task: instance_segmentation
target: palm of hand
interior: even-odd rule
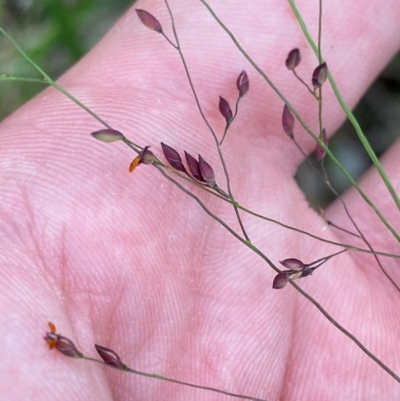
[[[4,122],[2,140],[4,149],[2,187],[6,199],[1,208],[3,252],[1,319],[4,364],[8,373],[2,385],[11,398],[51,399],[119,399],[222,399],[219,395],[121,373],[49,353],[39,340],[49,318],[88,355],[94,342],[114,349],[129,366],[182,380],[271,400],[341,399],[362,393],[362,400],[374,399],[376,393],[392,396],[398,391],[396,383],[290,287],[278,292],[271,289],[274,272],[195,205],[192,200],[165,181],[152,167],[141,166],[131,175],[126,171],[132,156],[122,144],[106,146],[92,141],[88,133],[98,128],[90,117],[50,89]],[[221,188],[224,182],[216,152],[193,103],[178,60],[162,39],[139,26],[132,27],[133,11],[123,18],[106,40],[60,81],[77,97],[138,144],[151,145],[159,157],[161,140],[183,151],[202,154],[214,166]],[[262,214],[328,238],[347,242],[347,237],[336,237],[308,206],[292,177],[300,158],[280,129],[281,104],[275,101],[265,110],[265,86],[257,76],[250,75],[251,90],[224,145],[235,197],[242,204]],[[394,370],[398,359],[394,352],[399,327],[396,309],[397,294],[367,257],[349,253],[333,260],[313,276],[302,280],[299,284]],[[199,39],[186,30],[190,23],[183,13],[177,15],[177,25],[187,34],[182,42],[197,43],[187,51],[200,96],[213,126],[224,128],[216,106],[209,98],[223,91],[235,98],[234,80],[244,63],[214,25]],[[298,257],[308,262],[331,253],[333,247],[247,216],[243,217],[252,242],[276,262],[287,257]],[[199,192],[209,208],[239,230],[230,206]],[[388,236],[374,218],[363,222],[377,249],[384,249]],[[346,199],[356,218],[367,212],[353,193]],[[384,191],[372,174],[364,183],[384,199]],[[15,386],[15,374],[23,365],[26,369],[27,386]],[[334,105],[325,124],[337,125],[340,114]],[[327,214],[344,223],[343,212],[334,204]],[[268,55],[253,43],[262,65],[268,65]],[[393,169],[396,149],[385,160],[389,174]],[[300,141],[308,151],[314,146],[304,133]],[[348,95],[354,101],[363,89],[361,84]],[[313,117],[311,107],[299,105],[304,115]],[[288,80],[287,72],[279,70],[274,78]],[[207,48],[207,38],[217,38],[214,49]],[[394,211],[382,201],[380,206],[390,216]],[[205,10],[191,6],[201,20]],[[167,71],[181,71],[167,81]],[[396,44],[382,53],[387,59]],[[291,91],[297,84],[284,82]],[[209,58],[217,61],[210,71]],[[288,52],[274,45],[280,55]],[[131,44],[134,35],[140,39]]]

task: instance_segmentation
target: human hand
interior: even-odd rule
[[[271,288],[275,272],[202,211],[200,207],[149,166],[140,166],[132,175],[126,170],[134,155],[121,143],[106,146],[93,140],[89,133],[102,127],[76,105],[50,88],[4,121],[1,127],[1,212],[0,336],[3,340],[1,364],[3,373],[0,392],[11,400],[183,400],[220,400],[220,395],[130,375],[49,352],[42,338],[49,319],[86,354],[94,355],[93,343],[114,349],[130,367],[186,381],[270,400],[363,400],[394,399],[399,384],[334,327],[311,304],[290,287],[277,291]],[[254,211],[331,240],[347,242],[348,237],[328,228],[324,220],[311,210],[292,177],[302,158],[281,128],[282,103],[251,68],[200,3],[181,0],[171,4],[182,45],[198,95],[212,126],[221,133],[225,124],[218,111],[218,96],[236,98],[235,78],[244,67],[250,77],[250,90],[241,103],[239,114],[223,145],[235,199]],[[140,145],[151,145],[154,153],[163,158],[159,143],[163,141],[178,150],[201,155],[214,167],[220,187],[226,186],[215,146],[196,108],[179,57],[164,39],[141,25],[132,8],[94,50],[61,79],[60,83],[110,124]],[[349,252],[330,261],[314,275],[297,282],[395,372],[400,361],[396,351],[399,332],[396,292],[369,256]],[[398,48],[400,7],[394,3],[352,1],[324,3],[323,53],[349,104],[353,106],[371,81]],[[316,63],[286,2],[256,1],[250,3],[235,1],[225,4],[211,4],[243,45],[293,103],[304,119],[317,128],[316,105],[283,65],[291,48],[299,47],[304,58],[298,72],[309,77]],[[275,262],[294,256],[308,263],[339,249],[243,214],[243,219],[252,242]],[[352,190],[345,198],[353,215],[376,250],[394,250],[392,238]],[[375,174],[369,174],[362,183],[382,211],[394,224],[397,212]],[[324,125],[331,134],[344,118],[329,89],[324,90]],[[231,206],[195,189],[210,208],[240,232]],[[160,0],[136,3],[159,19],[168,36],[172,36],[166,8]],[[383,163],[396,188],[400,187],[396,170],[399,144],[386,155]],[[317,31],[317,6],[304,1],[305,21]],[[348,223],[340,205],[334,204],[325,213],[339,225]],[[314,141],[298,128],[295,136],[307,153],[315,147]],[[384,262],[396,280],[396,260],[384,258]]]

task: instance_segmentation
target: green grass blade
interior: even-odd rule
[[[354,115],[345,102],[332,75],[329,71],[328,73],[328,78],[338,102],[353,126],[358,137],[382,179],[393,199],[397,207],[400,209],[400,200],[388,177],[363,132]],[[294,0],[289,0],[292,10],[295,15],[297,20],[299,23],[304,35],[317,57],[319,56],[318,49],[312,38],[302,17],[297,8]]]

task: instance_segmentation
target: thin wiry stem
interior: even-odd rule
[[[207,9],[215,20],[228,35],[237,48],[274,91],[278,96],[288,107],[300,124],[313,139],[320,144],[332,160],[349,180],[363,199],[371,208],[396,239],[396,240],[400,242],[400,236],[375,205],[362,190],[355,180],[351,176],[340,162],[336,158],[326,145],[317,137],[300,116],[286,98],[273,83],[259,66],[255,62],[244,49],[237,40],[231,31],[227,27],[218,17],[209,5],[206,0],[199,0]],[[330,85],[334,85],[334,82],[332,81]],[[330,76],[329,71],[327,76]]]
[[[337,192],[332,185],[329,179],[324,166],[324,157],[321,162],[322,173],[321,176],[324,182],[334,195],[338,198],[344,209],[346,214],[358,233],[360,238],[361,238],[373,254],[376,261],[382,272],[385,276],[396,289],[400,293],[400,288],[384,268],[371,245],[362,232],[351,215],[344,200]],[[322,0],[319,0],[318,32],[318,51],[317,58],[318,56],[319,66],[323,61],[322,53]],[[322,134],[323,136],[322,108],[323,106],[322,85],[319,89],[319,93],[317,97],[318,105],[318,119],[319,123],[320,139],[323,139]],[[301,149],[294,138],[293,139],[303,155],[309,162],[315,171],[319,174],[319,172]]]
[[[326,256],[316,260],[309,264],[306,265],[309,266],[313,266],[316,264],[318,264],[318,268],[320,266],[327,261],[332,258],[338,255],[347,251],[347,249],[343,249],[345,250],[342,250],[333,254]],[[320,263],[321,262],[323,263]]]
[[[293,281],[289,279],[290,283],[311,302],[320,310],[327,319],[352,340],[373,360],[397,381],[400,382],[400,377],[398,376],[388,367],[366,348],[359,340],[336,321],[323,309],[321,305],[297,286]],[[240,236],[226,225],[221,219],[214,215],[217,221],[225,227],[233,235],[265,260],[275,271],[279,271],[273,263],[246,238],[246,240]],[[175,180],[166,175],[166,178],[173,182],[183,191],[197,201],[206,213],[213,217],[213,215],[200,199],[190,192]],[[189,77],[191,87],[197,102],[200,113],[211,131],[216,142],[221,159],[223,162],[223,157],[216,136],[203,113],[192,83]],[[174,33],[182,60],[184,64],[186,73],[190,77],[183,55],[179,46],[179,41],[176,34],[175,28],[173,28]],[[169,8],[167,0],[165,0],[169,11],[172,19],[172,14]],[[204,0],[200,0],[208,9],[208,5]],[[227,182],[229,182],[229,176],[226,171],[227,178]],[[164,171],[160,168],[160,172],[164,173]],[[231,196],[230,190],[228,185],[228,190]],[[223,169],[226,169],[225,164]]]
[[[350,250],[363,253],[367,253],[369,254],[373,253],[380,256],[392,258],[396,259],[400,259],[400,255],[396,255],[383,252],[376,251],[372,252],[366,249],[357,247],[350,245],[333,241],[322,238],[308,232],[285,224],[275,220],[254,212],[238,204],[238,208],[249,214],[253,216],[280,226],[286,229],[292,230],[310,237],[323,242],[337,246],[343,247]],[[327,224],[331,224],[329,221]]]
[[[304,230],[299,229],[255,212],[237,203],[236,204],[237,208],[250,215],[277,225],[283,228],[294,231],[325,243],[345,248],[348,250],[370,254],[374,254],[385,257],[396,259],[400,259],[400,255],[398,255],[377,251],[376,250],[372,251],[367,249],[361,248],[351,245],[330,240],[320,237]],[[184,180],[196,186],[221,200],[233,204],[231,199],[224,197],[195,181],[191,178],[168,166],[158,159],[157,158],[156,164]],[[328,221],[326,223],[330,225],[335,225]],[[351,233],[353,235],[360,237],[355,234]]]
[[[363,352],[375,362],[384,370],[398,382],[400,383],[400,377],[386,365],[370,351],[351,333],[347,330],[334,319],[324,310],[320,304],[315,301],[312,297],[303,290],[294,282],[289,277],[288,282],[308,300],[317,307],[317,308],[328,320],[331,323],[338,329],[358,346]]]
[[[319,0],[319,7],[318,26],[318,60],[320,65],[322,62],[322,48],[321,44],[322,38],[322,13],[323,15],[322,6],[322,0]]]
[[[370,250],[373,252],[373,248],[372,247],[364,235],[361,231],[349,212],[346,204],[342,198],[333,187],[329,179],[324,166],[324,160],[322,160],[321,164],[323,175],[324,180],[326,184],[339,200],[341,203],[348,217],[359,234],[361,238]],[[319,13],[318,36],[318,60],[320,65],[323,59],[322,54],[322,47],[321,43],[322,31],[322,0],[319,0]],[[322,119],[322,107],[323,103],[322,94],[322,86],[319,90],[318,102],[319,108],[319,119],[320,137],[322,140],[322,132],[323,128]],[[380,268],[383,273],[390,282],[396,289],[400,293],[400,289],[393,279],[387,272],[382,265],[379,259],[375,253],[374,257]]]
[[[354,251],[365,253],[373,253],[382,256],[396,259],[400,259],[400,255],[396,255],[377,251],[372,251],[343,243],[328,240],[308,232],[283,223],[274,219],[262,215],[248,209],[236,202],[201,184],[189,176],[185,175],[178,171],[166,165],[156,157],[154,165],[167,170],[180,178],[218,198],[233,205],[234,201],[237,208],[250,215],[280,226],[286,229],[291,230],[310,237],[319,241],[338,246]],[[126,138],[122,139],[126,145],[137,153],[142,149],[141,147],[137,148],[135,144]],[[305,158],[306,156],[297,143],[295,142],[299,149],[303,154]],[[321,173],[317,170],[314,170],[319,174]],[[333,225],[330,221],[326,223]],[[314,169],[315,168],[310,161],[309,161]]]
[[[349,250],[363,253],[374,254],[385,257],[400,259],[400,255],[391,254],[374,250],[372,251],[367,249],[361,248],[347,244],[329,240],[310,233],[304,230],[299,229],[276,220],[257,213],[243,206],[236,202],[235,204],[239,209],[248,214],[280,226],[283,228],[294,231],[325,243],[345,248]],[[231,199],[225,197],[196,181],[192,177],[185,175],[169,166],[164,164],[164,163],[156,157],[154,165],[167,170],[175,175],[191,184],[192,184],[223,201],[233,204]],[[125,138],[123,142],[137,153],[139,153],[139,151],[132,142]],[[321,174],[309,160],[307,159],[318,175],[319,174],[323,180],[323,177]],[[296,142],[295,142],[305,158],[307,158],[303,151]],[[342,230],[360,238],[360,236],[343,229]],[[337,227],[332,222],[326,221],[327,224]]]
[[[361,238],[360,237],[359,235],[354,233],[349,230],[343,228],[335,224],[331,221],[330,220],[326,220],[326,223],[339,230],[353,236],[357,238]]]
[[[236,238],[240,241],[245,244],[251,244],[246,239],[242,237],[226,223],[220,218],[209,210],[206,206],[201,199],[187,189],[181,184],[173,178],[167,174],[164,170],[157,165],[155,166],[165,178],[174,184],[187,195],[196,201],[200,206],[207,214],[221,225]],[[271,266],[275,271],[279,273],[281,271],[272,264]]]
[[[236,202],[234,198],[232,193],[229,175],[228,171],[220,145],[217,137],[214,131],[204,113],[196,92],[187,64],[180,45],[179,38],[177,34],[173,15],[169,5],[168,0],[164,0],[168,10],[171,19],[173,32],[176,42],[176,48],[180,56],[188,81],[198,109],[201,116],[207,127],[211,133],[216,145],[221,163],[223,168],[226,179],[227,187],[229,196],[232,201],[236,216],[242,231],[246,239],[246,240],[250,242],[250,239],[245,229],[237,207]]]
[[[304,85],[311,95],[316,99],[317,99],[317,97],[315,93],[303,79],[299,76],[295,70],[294,68],[293,71],[292,71],[297,80],[300,81],[301,84]]]
[[[321,162],[322,173],[318,170],[305,153],[294,137],[292,139],[294,143],[303,156],[307,161],[311,167],[319,176],[323,182],[336,197],[341,204],[348,218],[358,233],[358,237],[362,239],[369,249],[373,255],[379,266],[382,272],[390,282],[394,286],[398,292],[400,292],[400,288],[386,270],[385,270],[378,257],[377,258],[378,253],[374,251],[371,245],[364,235],[352,216],[345,202],[342,197],[335,189],[331,183],[325,169],[324,164],[324,158]],[[354,236],[356,234],[350,233]]]
[[[322,48],[321,44],[322,34],[322,0],[319,0],[319,9],[318,30],[318,56],[319,66],[322,62]],[[318,100],[318,112],[319,132],[319,136],[322,141],[323,135],[323,130],[322,111],[323,107],[322,92],[322,86],[321,86],[318,91],[317,102]]]
[[[396,289],[400,294],[400,288],[394,280],[389,274],[383,266],[377,254],[374,250],[370,243],[360,229],[351,215],[348,209],[346,204],[341,195],[337,193],[337,192],[332,185],[329,179],[324,166],[323,159],[321,164],[323,172],[323,175],[327,184],[330,189],[341,203],[344,209],[346,214],[352,223],[361,238],[367,246],[373,255],[376,261],[382,272],[385,276]]]
[[[330,240],[320,237],[304,230],[299,229],[276,220],[257,213],[237,203],[235,204],[239,209],[248,214],[263,220],[273,223],[286,229],[291,230],[310,237],[319,241],[336,246],[342,247],[352,251],[370,254],[374,254],[385,257],[396,259],[400,259],[400,255],[398,255],[377,251],[376,250],[372,251],[367,249],[361,248],[351,245]],[[218,198],[224,201],[232,204],[232,200],[222,196],[208,188],[195,181],[191,178],[168,166],[158,159],[156,159],[156,164],[162,168],[167,170],[175,175],[188,182],[195,185],[201,189]],[[326,223],[334,226],[334,224],[328,221]],[[349,233],[356,236],[359,238],[356,234]]]
[[[310,295],[289,278],[289,283],[321,312],[325,318],[344,334],[352,341],[369,357],[383,369],[398,382],[400,383],[400,377],[370,351],[352,334],[339,323]],[[205,204],[199,198],[184,187],[177,181],[166,173],[163,169],[156,166],[162,175],[176,186],[187,195],[196,201],[203,210],[211,217],[225,228],[230,233],[241,242],[262,258],[266,263],[278,273],[281,273],[281,270],[277,268],[267,256],[254,245],[236,233],[229,225],[209,210]]]
[[[195,388],[212,392],[236,398],[239,398],[252,401],[265,401],[267,400],[246,395],[233,393],[212,387],[199,385],[170,378],[156,374],[153,374],[133,369],[124,364],[120,367],[116,367],[108,364],[101,360],[83,355],[82,359],[89,361],[98,363],[115,369],[120,371],[127,372],[146,377],[178,384],[189,387]]]
[[[374,250],[370,250],[357,247],[347,244],[329,240],[310,233],[304,230],[299,229],[276,220],[262,215],[248,209],[238,203],[234,204],[245,213],[280,226],[286,229],[291,230],[310,237],[319,241],[329,244],[345,248],[348,250],[364,253],[374,254],[385,257],[400,259],[400,255],[391,254]],[[156,157],[154,164],[156,166],[167,170],[175,175],[191,184],[224,201],[233,204],[231,199],[223,196],[198,182],[191,177],[183,174],[180,172],[165,164]],[[303,151],[296,142],[294,142],[304,157],[308,160],[312,167],[321,178],[324,179],[320,172],[315,167],[307,157]],[[139,151],[133,143],[126,138],[124,138],[123,142],[137,153],[139,153]],[[343,229],[342,230],[360,238],[360,236]],[[327,221],[327,224],[337,227],[331,222]],[[351,220],[351,215],[349,217]]]
[[[16,81],[21,82],[38,83],[47,85],[51,84],[45,79],[41,79],[25,77],[18,77],[5,74],[0,74],[0,81]]]
[[[172,45],[171,46],[177,50],[179,49],[179,44],[177,45],[172,42],[166,34],[162,31],[161,33],[162,35],[167,41],[168,42]]]

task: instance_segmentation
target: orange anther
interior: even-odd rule
[[[133,172],[138,165],[140,164],[141,160],[140,156],[137,156],[132,162],[129,167],[129,172]]]
[[[48,322],[48,327],[49,325],[50,331],[53,335],[54,334],[56,333],[56,327],[52,322]]]

